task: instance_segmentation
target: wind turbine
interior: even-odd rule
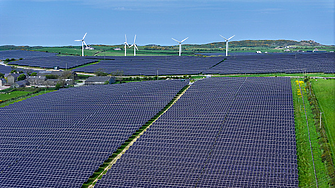
[[[234,35],[227,39],[221,35],[220,36],[225,39],[226,45],[226,56],[228,56],[228,44],[229,40],[233,38],[235,35]]]
[[[125,34],[125,36],[124,48],[125,50],[125,57],[126,55],[126,47],[128,46],[130,48],[129,44],[127,42],[127,38]]]
[[[86,41],[85,43],[84,38],[86,37],[87,33],[85,33],[84,37],[80,40],[74,40],[77,41],[81,41],[82,43],[82,56],[84,56],[84,43],[87,47]]]
[[[138,50],[136,43],[135,44],[136,38],[136,34],[134,38],[134,43],[130,46],[129,47],[130,49],[133,45],[134,47],[134,56],[136,56],[136,48]]]
[[[179,43],[179,56],[181,56],[181,49],[182,51],[181,47],[181,43],[188,39],[188,37],[186,38],[181,41],[175,40],[177,39],[172,38],[173,40]]]

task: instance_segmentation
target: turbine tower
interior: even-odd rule
[[[227,39],[221,35],[220,36],[225,39],[226,45],[226,56],[228,56],[228,44],[229,40],[233,38],[235,35],[234,35]]]
[[[179,56],[181,56],[181,51],[182,51],[181,47],[181,43],[188,39],[188,37],[186,38],[181,41],[175,40],[177,39],[172,38],[173,40],[179,43]]]
[[[82,56],[84,56],[84,43],[87,47],[86,41],[85,43],[84,38],[86,37],[87,33],[85,33],[84,37],[80,40],[74,40],[77,41],[81,41],[82,43]]]
[[[127,38],[125,34],[125,36],[124,48],[125,50],[125,57],[126,55],[126,47],[128,46],[130,48],[129,44],[127,42]]]
[[[136,38],[136,34],[134,38],[134,43],[129,47],[130,49],[133,45],[134,47],[134,56],[136,56],[136,48],[138,50],[136,43],[135,44]]]

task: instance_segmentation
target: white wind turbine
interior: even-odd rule
[[[226,56],[228,56],[228,44],[229,40],[233,38],[235,35],[234,35],[231,37],[227,39],[221,35],[220,36],[225,39],[226,45]]]
[[[74,40],[77,41],[81,41],[82,43],[82,56],[84,56],[84,43],[87,47],[86,41],[85,43],[84,38],[86,37],[87,33],[85,33],[84,37],[80,40]]]
[[[136,43],[135,44],[136,38],[136,34],[134,38],[134,43],[130,46],[129,47],[130,49],[133,45],[134,47],[134,56],[136,56],[136,48],[138,50]]]
[[[181,41],[175,40],[177,39],[172,38],[173,40],[179,43],[179,56],[181,56],[181,51],[182,51],[181,47],[181,43],[188,39],[188,37],[186,38]]]
[[[124,48],[125,50],[125,57],[126,55],[126,47],[128,46],[130,48],[129,44],[127,42],[127,38],[125,34],[125,36]]]

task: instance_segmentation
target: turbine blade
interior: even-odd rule
[[[137,46],[138,45],[134,44],[134,47],[138,50]]]
[[[87,33],[86,32],[82,40],[84,40],[85,36],[86,38]]]
[[[228,40],[226,38],[221,35],[220,36],[226,40]]]
[[[125,43],[127,43],[127,38],[125,33]]]
[[[88,47],[85,41],[83,39],[83,43],[84,43],[86,47]]]
[[[228,39],[227,40],[233,39],[232,38],[236,35],[234,35]]]
[[[76,41],[83,41],[81,40],[73,40]]]
[[[177,40],[173,38],[172,37],[173,40],[179,43],[181,42]]]
[[[134,41],[134,45],[136,40],[136,36],[135,34]]]
[[[188,39],[190,37],[188,37],[184,39],[179,43],[181,43]]]

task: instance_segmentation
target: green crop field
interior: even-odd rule
[[[45,91],[41,91],[37,93],[29,95],[25,97],[21,97],[19,96],[12,100],[2,103],[0,103],[0,108],[7,106],[11,104],[19,102],[27,99],[30,98],[41,95],[47,93],[55,91],[56,90],[47,90]]]
[[[335,80],[328,80],[319,79],[315,80],[311,80],[312,86],[322,112],[323,112],[322,119],[323,117],[327,133],[327,136],[330,143],[333,159],[334,162],[335,160]]]
[[[33,92],[25,91],[13,91],[9,93],[6,93],[0,94],[0,100],[4,101],[7,100],[13,99],[18,97],[27,95],[28,94]]]

